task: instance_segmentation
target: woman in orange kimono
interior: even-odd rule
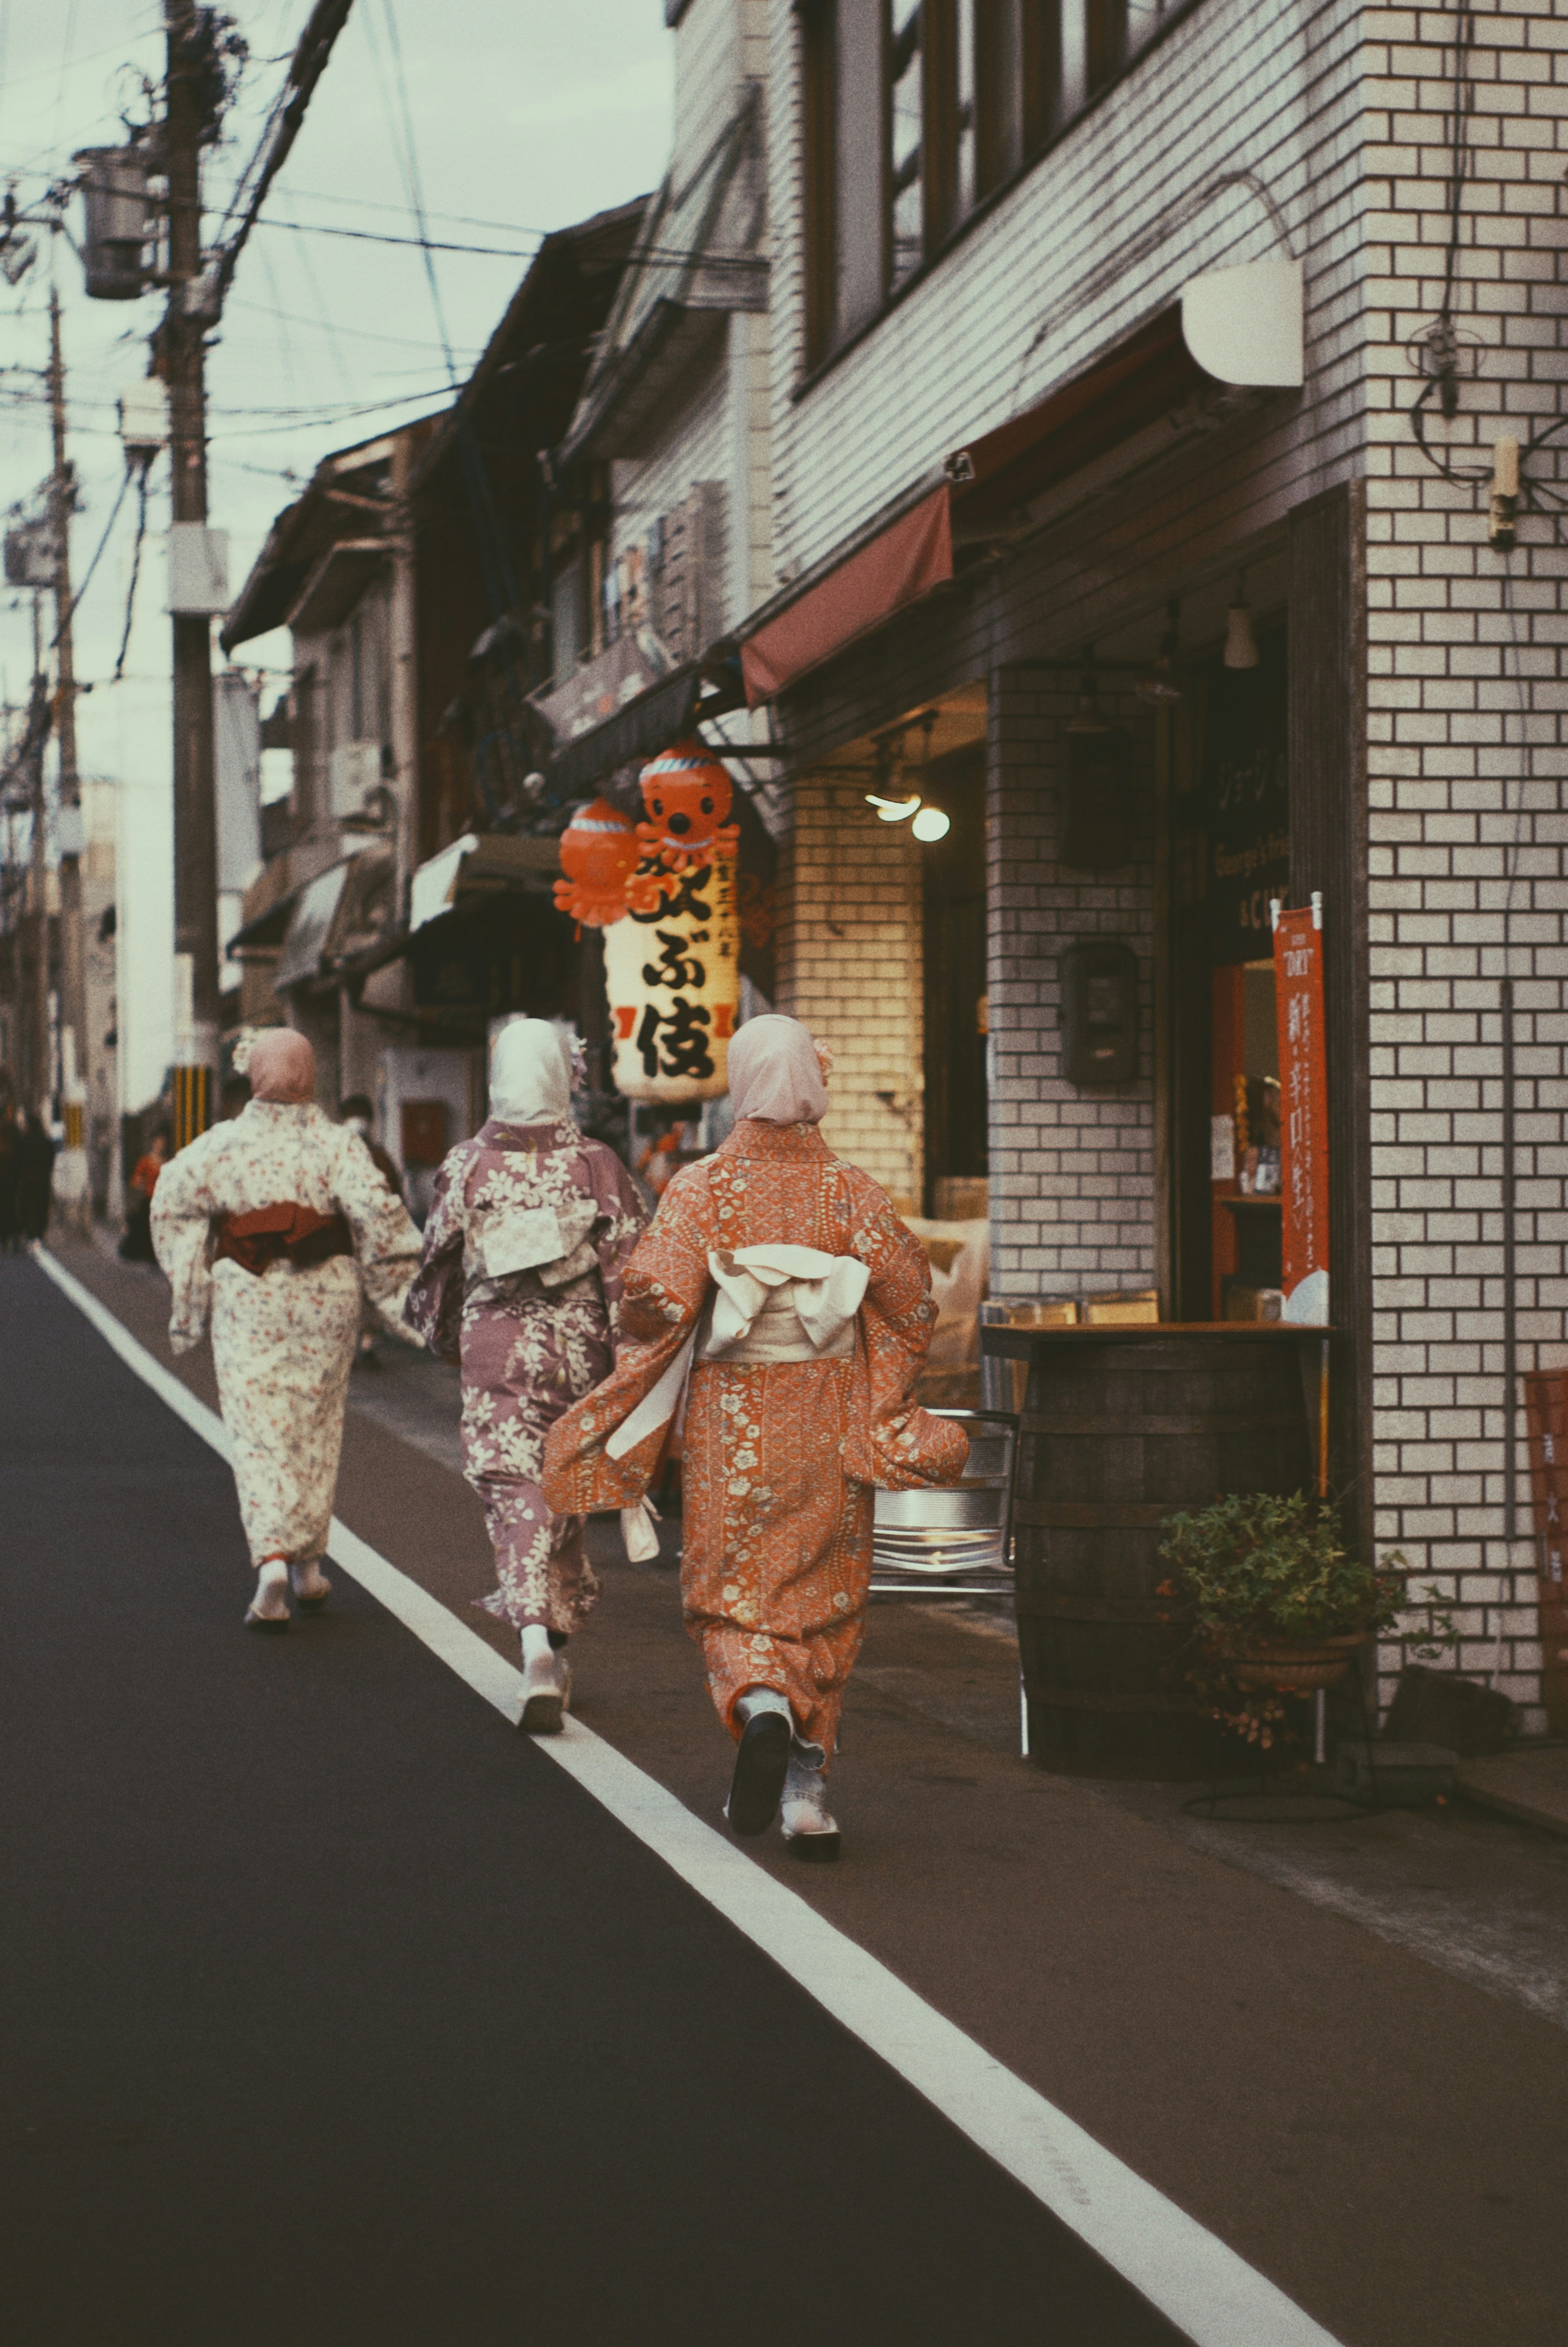
[[[902,1489],[957,1480],[968,1457],[960,1428],[909,1405],[934,1321],[927,1256],[874,1180],[830,1153],[816,1130],[827,1100],[817,1049],[798,1021],[769,1014],[743,1027],[729,1048],[729,1077],[736,1125],[714,1155],[675,1174],[626,1270],[616,1370],[553,1426],[546,1445],[544,1495],[559,1513],[636,1508],[644,1497],[684,1398],[682,1600],[688,1629],[703,1648],[712,1698],[738,1747],[726,1815],[737,1833],[760,1834],[780,1811],[793,1855],[835,1859],[839,1841],[822,1781],[835,1747],[845,1682],[861,1645],[871,1563],[873,1486]]]

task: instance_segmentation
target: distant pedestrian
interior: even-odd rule
[[[56,1141],[36,1109],[25,1109],[15,1145],[15,1218],[24,1240],[40,1244],[46,1235],[50,1214],[53,1170],[56,1149]]]
[[[169,1155],[169,1136],[166,1129],[157,1125],[149,1136],[145,1150],[135,1164],[128,1187],[125,1232],[118,1250],[123,1260],[154,1264],[157,1259],[151,1237],[150,1214],[153,1195]]]
[[[403,1200],[402,1178],[395,1161],[374,1137],[374,1109],[367,1095],[352,1093],[339,1103],[339,1122],[364,1140],[374,1165],[395,1197]],[[364,1307],[355,1358],[356,1368],[379,1371],[383,1366],[375,1348],[374,1322],[379,1317],[368,1304]]]
[[[407,1317],[436,1353],[462,1364],[464,1471],[485,1504],[498,1586],[483,1607],[520,1632],[524,1670],[521,1726],[530,1733],[559,1730],[569,1698],[570,1673],[561,1651],[598,1599],[599,1588],[585,1554],[581,1516],[552,1513],[538,1486],[547,1432],[555,1419],[611,1370],[622,1268],[642,1228],[644,1214],[627,1170],[608,1145],[584,1136],[570,1116],[570,1043],[548,1021],[520,1018],[501,1030],[491,1056],[489,1119],[477,1136],[450,1151],[440,1171]]]
[[[374,1164],[395,1197],[403,1198],[402,1174],[396,1163],[386,1149],[374,1138],[373,1104],[365,1094],[351,1094],[340,1102],[339,1121],[364,1139]]]
[[[287,1624],[290,1586],[302,1606],[319,1606],[331,1587],[321,1569],[333,1512],[348,1381],[364,1295],[403,1336],[402,1305],[418,1258],[419,1237],[401,1204],[388,1193],[359,1136],[333,1124],[313,1103],[316,1069],[309,1042],[294,1030],[267,1029],[254,1040],[248,1067],[254,1097],[238,1117],[204,1133],[162,1168],[152,1198],[151,1235],[172,1287],[170,1340],[177,1353],[198,1343],[210,1310],[213,1354],[223,1418],[231,1434],[241,1511],[259,1583],[245,1621],[257,1628]]]
[[[16,1155],[19,1128],[14,1102],[7,1084],[0,1085],[0,1252],[15,1252],[18,1244],[19,1227],[16,1216]]]
[[[703,1648],[712,1698],[737,1746],[726,1816],[737,1833],[762,1833],[779,1812],[794,1855],[835,1859],[840,1837],[825,1793],[847,1677],[861,1646],[870,1574],[874,1486],[906,1489],[956,1481],[968,1455],[963,1432],[909,1402],[934,1324],[927,1257],[875,1181],[830,1152],[816,1129],[828,1103],[823,1070],[810,1035],[796,1020],[769,1014],[743,1025],[728,1051],[734,1127],[714,1154],[675,1174],[627,1270],[618,1364],[606,1382],[559,1419],[548,1440],[543,1490],[553,1508],[584,1511],[636,1504],[652,1480],[684,1397],[682,1600],[689,1631]]]

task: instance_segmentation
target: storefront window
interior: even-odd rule
[[[1281,1243],[1279,1091],[1270,900],[1286,895],[1289,872],[1289,804],[1286,760],[1286,639],[1281,630],[1261,637],[1259,666],[1234,671],[1216,662],[1184,681],[1173,798],[1172,985],[1173,1265],[1179,1317],[1195,1319],[1277,1317]]]

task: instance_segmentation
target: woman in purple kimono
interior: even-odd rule
[[[499,1586],[482,1606],[520,1631],[525,1678],[520,1725],[529,1732],[559,1731],[569,1698],[570,1673],[562,1650],[600,1594],[584,1551],[582,1517],[552,1515],[538,1488],[545,1437],[553,1421],[610,1371],[622,1272],[646,1221],[630,1176],[610,1148],[582,1134],[570,1118],[571,1044],[560,1030],[543,1020],[517,1019],[497,1037],[490,1063],[490,1118],[477,1136],[451,1150],[442,1166],[405,1317],[439,1357],[461,1361],[464,1472],[484,1502]]]

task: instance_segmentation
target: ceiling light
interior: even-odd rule
[[[945,837],[950,830],[951,821],[948,815],[935,805],[924,805],[915,813],[911,825],[913,836],[926,843],[933,843]]]
[[[919,794],[916,794],[902,801],[883,797],[875,793],[866,793],[866,802],[876,809],[880,819],[886,823],[899,823],[910,818],[921,805]]]
[[[1224,665],[1230,670],[1245,670],[1258,667],[1260,658],[1245,591],[1245,573],[1238,573],[1235,600],[1228,610],[1226,635],[1224,654]]]

